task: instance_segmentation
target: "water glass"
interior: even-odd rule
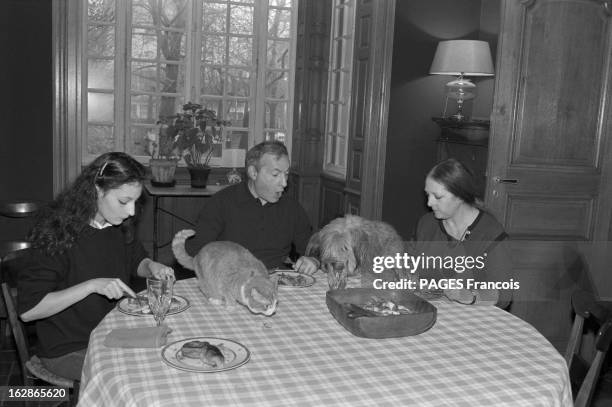
[[[325,263],[324,267],[327,274],[328,285],[330,290],[339,289],[343,289],[347,286],[348,271],[343,262],[328,262],[330,263]]]
[[[170,308],[173,294],[173,290],[174,278],[168,278],[160,279],[152,278],[147,278],[147,296],[150,309],[155,319],[157,326],[160,326]]]

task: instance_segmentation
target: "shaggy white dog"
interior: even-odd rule
[[[311,237],[306,249],[306,255],[318,258],[321,263],[321,269],[325,271],[335,267],[345,269],[349,276],[362,275],[362,285],[375,278],[382,278],[386,280],[396,280],[399,276],[394,268],[381,274],[374,274],[372,269],[374,256],[390,256],[395,257],[397,253],[402,254],[405,250],[403,240],[392,226],[382,221],[373,221],[354,215],[346,215],[342,218],[334,219]]]

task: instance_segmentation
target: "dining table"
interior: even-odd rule
[[[176,281],[174,293],[188,300],[189,306],[183,311],[166,317],[165,322],[171,329],[166,346],[149,348],[106,347],[104,343],[106,337],[113,329],[155,326],[153,317],[126,314],[115,307],[92,332],[83,369],[79,397],[79,406],[454,406],[573,406],[568,370],[564,358],[533,326],[508,312],[494,306],[465,305],[442,298],[429,300],[436,308],[436,320],[431,328],[417,335],[394,338],[374,339],[355,336],[336,321],[326,306],[327,283],[325,274],[316,273],[314,284],[304,287],[279,286],[277,310],[272,316],[254,314],[241,305],[228,308],[209,303],[200,290],[195,278]],[[170,345],[191,338],[217,338],[239,344],[245,348],[244,362],[229,370],[199,371],[183,370],[169,363],[164,352]]]

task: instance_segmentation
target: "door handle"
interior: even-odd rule
[[[493,178],[493,180],[494,182],[500,184],[516,184],[520,181],[517,179],[503,179],[500,177],[497,176]]]

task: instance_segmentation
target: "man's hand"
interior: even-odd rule
[[[163,279],[168,278],[175,279],[174,270],[170,267],[160,263],[151,260],[148,266],[152,276],[157,279]]]
[[[319,262],[316,258],[312,257],[302,256],[295,263],[295,271],[306,274],[311,275],[317,271],[319,267]]]

